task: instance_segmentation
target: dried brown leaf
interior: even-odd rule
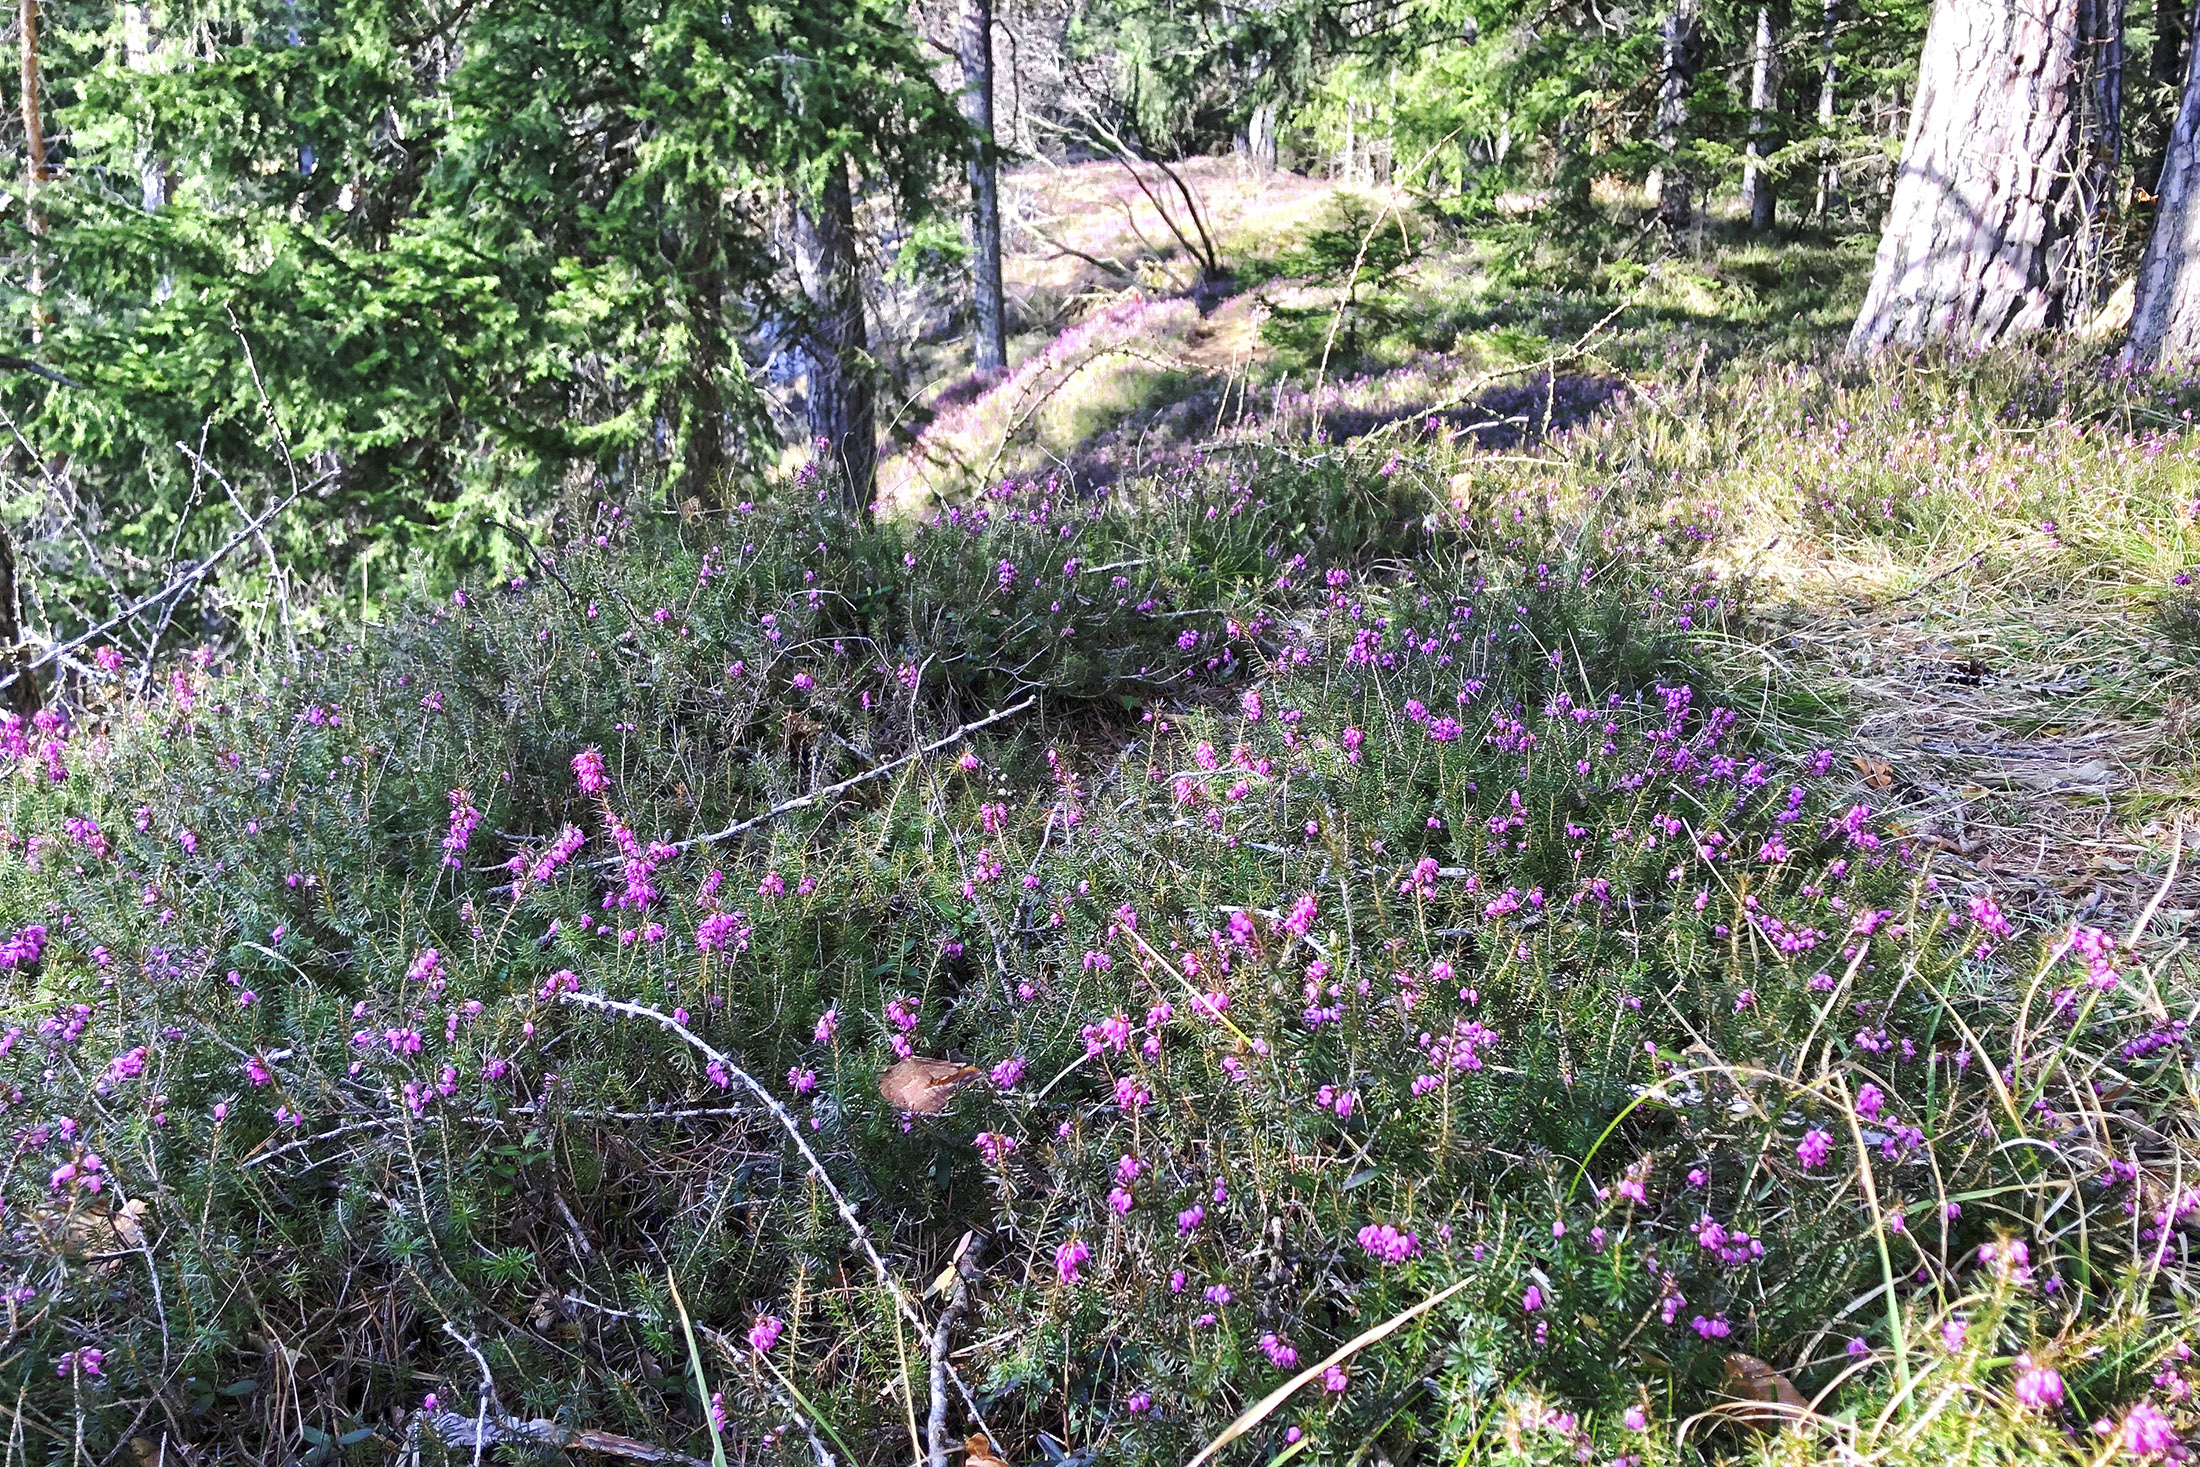
[[[975,1433],[966,1440],[966,1467],[1009,1467],[1008,1463],[994,1451],[991,1441],[984,1433]]]
[[[1738,1351],[1724,1356],[1723,1371],[1725,1393],[1735,1401],[1744,1404],[1725,1413],[1736,1419],[1758,1425],[1780,1425],[1810,1414],[1809,1404],[1797,1389],[1781,1372],[1764,1360]]]
[[[940,1114],[948,1107],[956,1090],[983,1073],[975,1066],[912,1055],[899,1061],[880,1076],[879,1089],[880,1096],[897,1109],[924,1115]]]

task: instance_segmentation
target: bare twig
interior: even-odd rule
[[[161,589],[141,599],[105,621],[65,643],[59,643],[16,670],[0,677],[0,687],[7,687],[19,677],[30,674],[101,637],[153,607],[159,606],[195,588],[220,562],[305,493],[334,480],[338,475],[333,471],[305,484],[262,514],[200,562]]]
[[[553,562],[521,529],[505,521],[492,519],[488,522],[512,538],[528,552],[538,566],[560,586],[574,605],[582,605],[582,599],[575,589]]]
[[[57,371],[25,358],[8,354],[0,354],[0,370],[14,370],[27,372],[62,386],[81,389],[85,385]]]
[[[493,1379],[485,1357],[476,1343],[447,1319],[443,1321],[443,1330],[461,1344],[476,1362],[481,1378],[477,1399],[478,1403],[477,1415],[473,1424],[473,1467],[479,1467],[488,1438],[487,1425],[491,1398],[494,1393]]]
[[[973,1236],[953,1262],[956,1280],[949,1303],[942,1312],[930,1340],[930,1409],[927,1424],[927,1447],[929,1467],[948,1467],[950,1446],[947,1421],[948,1403],[946,1382],[953,1332],[969,1309],[971,1286],[978,1275],[977,1256],[981,1241]]]
[[[573,1429],[547,1419],[525,1419],[502,1415],[477,1421],[455,1412],[438,1412],[428,1419],[427,1428],[448,1445],[474,1448],[477,1462],[485,1446],[508,1442],[566,1451],[583,1452],[647,1464],[671,1464],[675,1467],[709,1467],[701,1459],[658,1445],[601,1431]]]
[[[716,1049],[671,1016],[647,1006],[592,993],[567,992],[562,1001],[654,1022],[669,1030],[708,1059],[720,1064],[732,1079],[749,1091],[780,1124],[841,1218],[850,1235],[893,1300],[899,1315],[916,1329],[920,1337],[929,1338],[932,1329],[888,1267],[868,1231],[808,1141],[799,1123],[764,1085],[729,1056]],[[990,1433],[975,1399],[951,1364],[946,1370],[977,1424]]]
[[[1031,707],[1038,699],[1032,694],[1014,704],[958,728],[946,735],[904,755],[837,783],[789,800],[719,831],[691,838],[675,844],[674,849],[680,852],[730,839],[793,811],[831,799],[849,790],[882,777],[905,765],[949,747],[984,728],[1012,717]]]
[[[287,590],[287,572],[262,528],[254,535],[267,566],[271,588],[276,599],[280,622],[293,663],[299,660]],[[193,464],[214,479],[242,518],[251,523],[253,518],[239,493],[223,474],[205,462],[202,456],[179,442],[177,446]]]

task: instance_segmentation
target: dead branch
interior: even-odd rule
[[[555,1450],[584,1452],[647,1464],[674,1464],[678,1467],[709,1467],[701,1459],[658,1445],[602,1431],[576,1430],[547,1419],[525,1419],[503,1415],[476,1420],[455,1412],[441,1411],[428,1418],[425,1427],[446,1445],[473,1450],[477,1460],[486,1447],[508,1442]]]
[[[942,1313],[930,1340],[930,1408],[927,1425],[927,1446],[929,1467],[947,1467],[951,1445],[948,1436],[946,1379],[954,1330],[968,1311],[972,1286],[979,1274],[977,1259],[982,1240],[971,1236],[952,1261],[956,1279],[950,1301]]]
[[[331,471],[303,485],[248,524],[233,537],[173,581],[73,639],[53,646],[17,669],[0,676],[0,689],[9,686],[19,677],[32,674],[97,639],[148,610],[162,605],[196,588],[224,558],[258,534],[273,519],[303,495],[338,478],[338,471]]]
[[[782,1127],[826,1195],[903,1318],[916,1330],[920,1338],[929,1338],[932,1329],[893,1274],[854,1209],[806,1138],[801,1126],[771,1091],[730,1057],[716,1049],[671,1016],[648,1006],[593,993],[567,992],[562,1001],[659,1023],[708,1059],[721,1065],[732,1079],[749,1091]],[[991,1434],[973,1394],[950,1363],[945,1372],[963,1399],[972,1419]]]
[[[679,852],[729,839],[793,811],[828,800],[856,787],[881,777],[903,766],[951,746],[984,728],[1012,717],[1031,707],[1038,700],[1033,694],[1006,708],[995,711],[909,753],[839,782],[785,802],[717,832],[690,838],[675,845],[674,849]]]

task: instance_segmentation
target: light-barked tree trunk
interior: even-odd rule
[[[1769,232],[1775,225],[1776,189],[1763,164],[1769,152],[1771,121],[1778,86],[1773,14],[1770,5],[1762,4],[1757,8],[1751,55],[1750,113],[1747,148],[1742,184],[1742,204],[1754,232]]]
[[[1695,215],[1695,182],[1680,153],[1685,136],[1689,99],[1701,57],[1698,0],[1674,0],[1664,19],[1664,45],[1654,137],[1663,157],[1653,181],[1660,222],[1670,236],[1679,237],[1693,224]]]
[[[876,467],[875,410],[850,183],[845,164],[835,161],[813,196],[800,200],[795,211],[794,238],[797,272],[808,306],[803,342],[808,372],[807,415],[814,451],[841,472],[846,507],[857,516],[869,515]]]
[[[1840,204],[1840,172],[1830,136],[1838,111],[1838,63],[1837,44],[1840,16],[1840,0],[1824,0],[1822,12],[1822,36],[1820,50],[1820,81],[1816,115],[1822,138],[1819,149],[1821,162],[1813,215],[1823,223]]]
[[[2077,95],[2080,85],[2078,7],[2070,0],[1936,0],[1923,50],[1909,131],[1867,298],[1849,339],[1856,351],[1937,341],[1974,348],[2059,325],[2066,302],[2054,265],[2057,239],[2070,227],[2074,204]]]
[[[2131,328],[2122,359],[2126,366],[2143,369],[2189,361],[2200,354],[2200,196],[2200,84],[2200,46],[2193,46],[2184,79],[2180,104],[2169,135],[2161,170],[2155,221],[2137,275]]]
[[[991,0],[964,0],[959,41],[963,81],[962,110],[973,136],[967,171],[972,198],[971,238],[974,291],[974,363],[977,373],[992,378],[1005,368],[1005,300],[1002,271],[997,149],[994,124],[993,18]]]

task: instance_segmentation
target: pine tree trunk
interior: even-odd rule
[[[27,223],[32,242],[28,285],[32,301],[32,342],[40,342],[48,316],[44,303],[43,250],[40,243],[46,232],[40,195],[49,175],[42,119],[37,23],[39,0],[19,0],[20,108],[25,137]]]
[[[960,36],[960,60],[964,84],[962,113],[975,135],[967,171],[972,197],[971,236],[975,301],[974,362],[977,373],[991,378],[1005,369],[1005,304],[1002,274],[997,152],[994,133],[992,19],[991,0],[963,0]]]
[[[1657,174],[1656,195],[1661,226],[1675,239],[1685,234],[1694,222],[1694,180],[1679,155],[1686,128],[1689,95],[1700,63],[1698,0],[1675,0],[1664,21],[1664,50],[1654,138],[1665,158]]]
[[[123,33],[126,64],[129,70],[141,75],[154,71],[158,39],[155,33],[152,6],[145,3],[126,3],[123,8]],[[148,213],[158,212],[167,205],[169,190],[169,171],[167,161],[148,144],[140,155],[140,182],[142,207]]]
[[[2143,369],[2191,360],[2200,353],[2200,46],[2194,46],[2188,63],[2179,107],[2169,137],[2161,169],[2155,223],[2139,265],[2130,334],[2121,360],[2128,367]]]
[[[808,363],[807,423],[817,453],[841,472],[846,507],[857,516],[869,515],[876,464],[875,417],[851,191],[844,165],[832,166],[816,197],[797,206],[794,231],[797,273],[810,306],[804,345]]]
[[[1838,112],[1838,62],[1836,44],[1840,14],[1840,0],[1825,0],[1822,13],[1823,37],[1821,43],[1820,83],[1816,115],[1821,134],[1830,134]],[[1840,170],[1833,160],[1833,145],[1828,137],[1820,143],[1821,164],[1813,215],[1823,224],[1840,205]]]
[[[689,337],[682,414],[682,497],[708,509],[718,507],[726,464],[725,441],[727,414],[720,377],[726,365],[727,332],[723,304],[724,291],[715,196],[697,200],[695,236],[691,242],[685,309]]]
[[[2122,161],[2125,48],[2125,0],[2078,0],[2079,55],[2082,109],[2077,128],[2079,163],[2073,227],[2067,240],[2061,243],[2055,270],[2065,280],[2069,311],[2072,315],[2095,306],[2107,295],[2111,233],[2117,208],[2115,193]]]
[[[1777,89],[1773,18],[1770,5],[1760,5],[1757,10],[1751,57],[1751,81],[1747,152],[1742,185],[1742,203],[1754,232],[1770,232],[1775,225],[1776,190],[1762,163],[1768,153],[1768,135]]]
[[[2080,84],[2076,7],[2067,0],[1936,0],[1923,50],[1909,132],[1868,295],[1849,340],[1855,350],[1939,340],[1973,348],[2059,324],[2065,303],[2054,267],[2055,244],[2071,225],[2077,92]]]

